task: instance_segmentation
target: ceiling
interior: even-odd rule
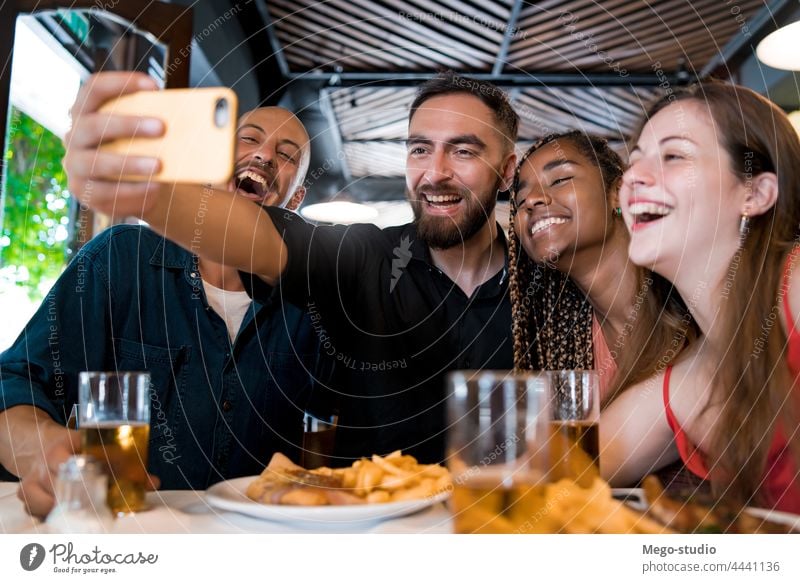
[[[173,0],[193,9],[194,31],[190,77],[192,86],[228,85],[238,93],[242,110],[266,104],[279,104],[294,110],[313,136],[307,200],[313,202],[345,195],[361,202],[403,200],[407,112],[417,84],[443,69],[487,79],[506,89],[521,119],[519,150],[543,134],[577,128],[606,137],[622,151],[646,104],[667,87],[710,76],[730,77],[767,94],[785,108],[798,108],[798,83],[794,74],[764,67],[753,58],[756,43],[775,28],[800,17],[796,0],[649,0],[581,0],[526,2],[519,0],[247,0]]]

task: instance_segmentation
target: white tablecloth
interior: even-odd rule
[[[358,526],[357,529],[336,528],[308,530],[295,525],[258,519],[232,512],[219,511],[207,504],[202,491],[161,491],[148,493],[149,510],[127,517],[117,518],[109,532],[133,534],[141,533],[158,534],[185,533],[334,533],[433,533],[440,534],[452,532],[451,518],[444,504],[440,503],[415,514],[395,519]],[[42,523],[26,514],[21,502],[16,496],[17,484],[0,481],[0,533],[23,533],[42,532]]]

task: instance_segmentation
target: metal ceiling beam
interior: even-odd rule
[[[523,3],[523,0],[515,0],[509,20],[498,56],[492,71],[492,75],[495,76],[502,74],[506,61],[512,40],[516,33],[517,24]]]
[[[667,83],[674,84],[683,83],[676,72],[661,76],[646,73],[638,74],[633,73],[623,77],[614,73],[541,73],[505,74],[497,75],[480,73],[478,74],[463,74],[467,77],[494,82],[499,85],[522,87],[567,86],[623,86],[643,86],[652,87]],[[410,73],[387,72],[293,73],[288,77],[294,81],[320,81],[327,82],[332,86],[413,86],[434,76],[435,72]]]
[[[265,26],[265,30],[273,53],[273,57],[277,60],[281,73],[284,78],[288,78],[291,73],[289,65],[280,43],[274,31],[274,25],[270,14],[264,0],[256,0],[255,3],[257,7]]]
[[[773,0],[766,5],[747,23],[745,29],[743,25],[737,34],[733,36],[721,51],[703,67],[699,74],[701,79],[714,75],[728,78],[743,63],[748,56],[755,53],[756,47],[761,40],[774,30],[773,23],[780,24],[797,6],[797,0]]]

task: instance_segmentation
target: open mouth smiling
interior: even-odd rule
[[[463,197],[459,194],[455,193],[441,194],[429,194],[423,193],[424,200],[430,205],[436,208],[447,208],[455,205],[462,201]]]
[[[257,200],[261,200],[268,195],[273,185],[274,179],[270,180],[260,172],[250,168],[245,168],[236,174],[235,179],[235,186],[237,190],[241,191],[244,195]]]
[[[670,214],[673,208],[667,205],[653,202],[634,202],[629,205],[628,210],[632,217],[634,226],[639,225],[649,224],[664,218]]]
[[[530,233],[531,237],[535,237],[536,235],[545,231],[553,226],[567,223],[570,220],[564,217],[545,216],[534,221],[530,229]]]

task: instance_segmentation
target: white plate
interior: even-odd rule
[[[428,498],[398,502],[331,506],[307,506],[273,505],[254,502],[248,498],[245,493],[248,486],[258,476],[250,476],[224,481],[211,486],[206,492],[206,499],[210,505],[221,510],[231,511],[257,518],[286,523],[307,528],[342,527],[352,528],[380,521],[396,518],[417,512],[445,500],[449,497],[449,492],[443,492]]]
[[[748,508],[747,512],[755,517],[765,519],[775,523],[786,525],[792,528],[796,533],[800,533],[800,515],[760,508]]]

